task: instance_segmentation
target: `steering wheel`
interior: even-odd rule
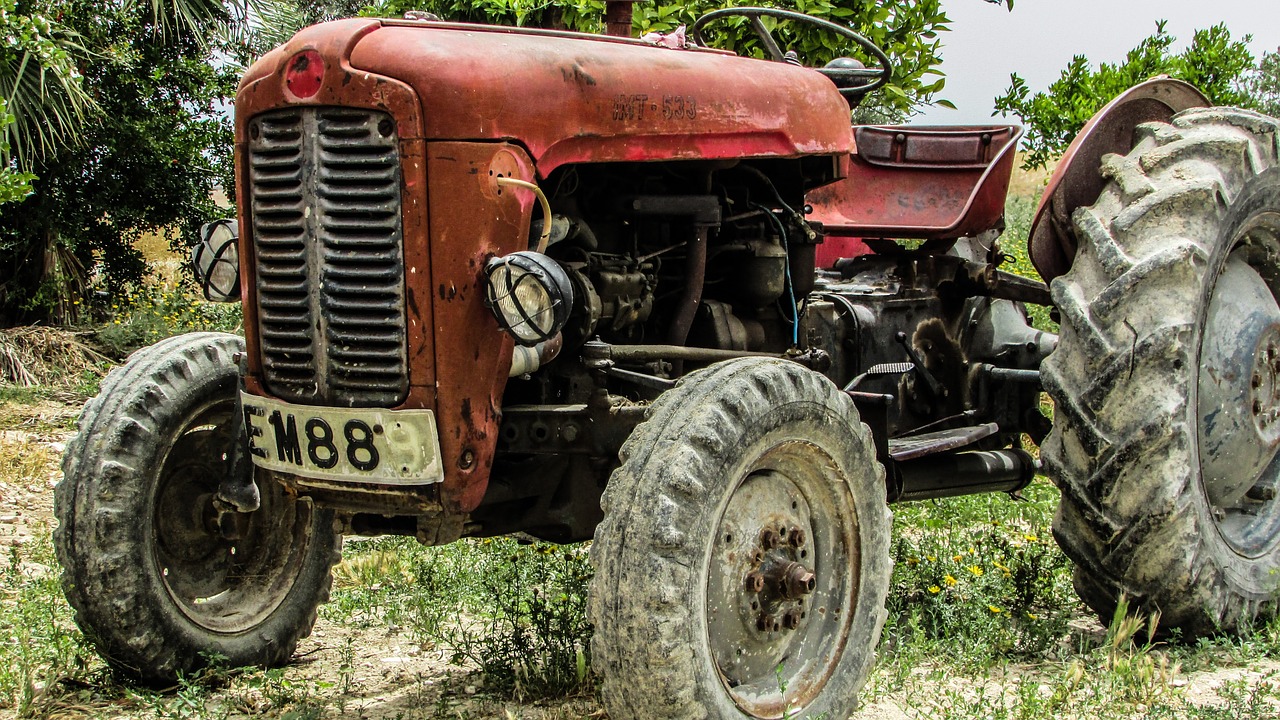
[[[701,33],[708,24],[729,17],[739,16],[749,18],[753,29],[773,61],[799,64],[794,52],[784,53],[762,21],[762,17],[773,17],[810,24],[830,31],[851,40],[876,59],[879,65],[875,67],[849,67],[859,62],[840,59],[835,60],[826,67],[814,69],[832,80],[846,99],[853,101],[886,84],[892,76],[893,67],[886,54],[870,40],[846,26],[794,11],[762,7],[730,7],[703,14],[688,30],[696,46],[707,47]]]

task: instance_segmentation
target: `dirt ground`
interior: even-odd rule
[[[295,688],[321,688],[325,698],[321,717],[354,717],[376,720],[399,718],[484,718],[554,720],[606,717],[594,698],[586,697],[530,704],[487,697],[471,669],[449,665],[444,648],[421,648],[393,625],[357,631],[320,619],[311,637],[304,640],[284,676],[285,685]],[[11,546],[28,544],[53,527],[52,488],[61,476],[56,464],[71,433],[63,429],[79,408],[53,400],[22,407],[19,417],[6,416],[4,425],[20,429],[0,431],[0,449],[35,447],[47,450],[47,472],[34,481],[16,483],[0,477],[0,556],[7,556]],[[257,717],[277,705],[267,698],[271,688],[233,685],[231,690],[211,693],[200,713],[157,713],[155,707],[123,710],[120,703],[69,705],[44,717]],[[1181,674],[1170,683],[1185,690],[1187,698],[1199,703],[1213,703],[1219,685],[1231,681],[1253,682],[1269,673],[1280,673],[1280,662],[1254,662],[1248,667]],[[877,697],[856,716],[870,720],[899,720],[932,716],[921,711],[919,699],[891,693]],[[978,682],[1007,688],[1008,678],[1026,670],[1013,667]],[[43,564],[25,562],[20,571],[33,577],[59,572]],[[973,679],[957,678],[946,681],[956,688],[973,687]],[[0,718],[13,717],[12,710],[0,710]],[[301,718],[313,716],[286,713],[280,717]],[[927,666],[912,672],[928,674]]]

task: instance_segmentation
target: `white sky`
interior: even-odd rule
[[[947,87],[938,95],[955,103],[958,109],[932,108],[911,120],[918,124],[960,124],[992,122],[993,100],[1009,86],[1009,73],[1016,72],[1027,81],[1033,92],[1046,89],[1075,54],[1084,54],[1092,63],[1121,61],[1129,50],[1155,31],[1155,20],[1169,20],[1167,30],[1176,38],[1175,51],[1188,45],[1195,30],[1225,22],[1234,39],[1252,33],[1250,47],[1256,57],[1280,47],[1280,0],[1016,0],[1013,12],[980,0],[942,0],[942,6],[951,20],[951,32],[942,34],[942,68],[947,74]]]

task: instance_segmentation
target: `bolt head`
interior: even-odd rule
[[[760,541],[761,546],[766,550],[771,550],[777,547],[781,541],[779,534],[772,528],[766,528],[761,532]]]
[[[776,628],[778,622],[773,616],[767,613],[762,613],[757,620],[757,629],[761,631],[770,631]]]
[[[798,627],[800,619],[799,612],[793,609],[785,613],[782,618],[782,625],[789,630],[793,630]]]
[[[763,591],[765,584],[765,579],[762,573],[754,571],[747,574],[744,581],[745,588],[748,592],[757,593]]]
[[[804,545],[807,539],[806,534],[803,529],[796,527],[797,528],[792,528],[787,537],[789,545],[794,548],[798,548]]]

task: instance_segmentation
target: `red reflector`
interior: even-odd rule
[[[312,49],[295,55],[289,62],[285,77],[286,87],[291,94],[299,98],[308,98],[314,96],[319,90],[322,82],[324,71],[324,63],[320,54]]]

